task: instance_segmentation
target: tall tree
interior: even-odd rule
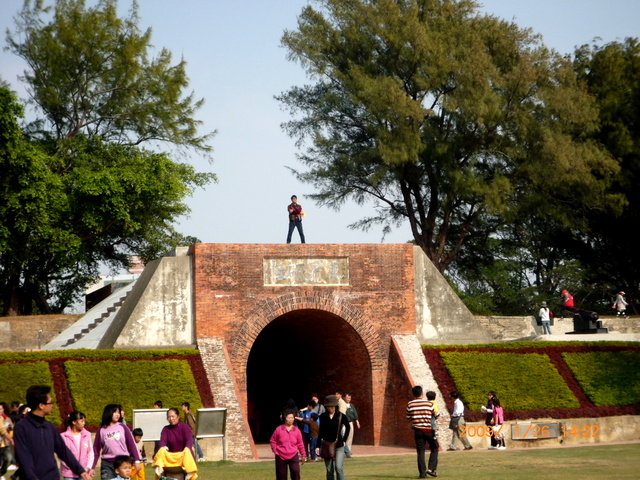
[[[586,45],[576,50],[575,65],[579,78],[587,84],[589,92],[596,97],[599,108],[599,129],[592,134],[593,138],[604,146],[620,164],[620,168],[612,179],[610,190],[625,197],[624,209],[616,215],[608,215],[595,211],[589,217],[589,236],[576,238],[577,250],[582,260],[588,267],[592,281],[609,287],[612,297],[617,290],[624,290],[632,301],[640,298],[640,254],[633,231],[640,221],[640,124],[640,44],[638,38],[628,38],[623,42],[614,42],[604,45]],[[637,313],[637,305],[633,302],[632,307]]]
[[[213,134],[198,135],[198,126],[202,123],[193,116],[204,101],[195,99],[193,93],[185,95],[188,84],[185,60],[172,65],[172,56],[168,50],[162,48],[156,58],[151,55],[151,30],[140,32],[137,2],[133,1],[129,16],[121,19],[117,14],[117,0],[100,0],[92,7],[87,7],[85,0],[55,0],[54,5],[45,6],[44,0],[25,0],[24,6],[16,19],[16,30],[7,34],[8,49],[25,60],[29,67],[24,76],[32,100],[45,117],[33,127],[34,132],[56,140],[73,137],[81,133],[91,136],[98,136],[108,142],[135,145],[150,141],[165,142],[176,145],[194,148],[203,153],[212,151],[208,142]]]
[[[282,39],[291,59],[303,65],[315,84],[293,88],[278,98],[298,117],[284,125],[287,131],[301,142],[309,139],[310,145],[300,159],[307,169],[297,175],[317,188],[316,201],[338,209],[345,201],[363,202],[374,199],[379,213],[352,226],[366,229],[377,223],[388,228],[407,218],[414,239],[441,272],[451,265],[471,235],[486,239],[501,223],[512,222],[523,214],[544,214],[570,227],[584,221],[583,210],[616,204],[618,197],[607,195],[605,179],[618,165],[586,135],[596,126],[597,111],[587,92],[578,85],[570,61],[543,47],[538,37],[512,23],[478,13],[476,2],[463,0],[317,0],[317,8],[306,6],[299,17],[297,31],[286,31]]]
[[[212,133],[200,135],[195,115],[202,102],[186,91],[188,84],[184,60],[172,65],[170,52],[163,49],[156,58],[151,58],[150,31],[140,32],[135,0],[127,18],[117,17],[117,0],[98,0],[89,8],[84,0],[56,0],[48,7],[43,0],[26,0],[16,20],[16,30],[7,35],[9,49],[27,61],[28,68],[23,78],[39,119],[21,132],[18,122],[23,110],[10,91],[2,91],[2,136],[7,139],[0,150],[3,177],[0,182],[0,288],[5,315],[28,314],[35,308],[42,312],[61,311],[75,299],[104,263],[117,267],[127,266],[129,254],[141,255],[149,261],[186,238],[174,230],[173,223],[189,210],[183,200],[196,188],[203,187],[215,180],[215,175],[195,172],[194,167],[171,159],[167,154],[142,148],[151,144],[157,147],[163,144],[209,156]]]

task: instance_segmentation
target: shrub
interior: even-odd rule
[[[126,414],[130,415],[133,409],[151,408],[156,400],[162,400],[165,406],[179,408],[184,401],[189,402],[194,410],[203,406],[188,360],[168,359],[166,360],[146,360],[130,361],[126,360],[88,361],[66,361],[65,365],[70,393],[73,399],[75,408],[86,414],[88,425],[99,425],[100,423],[104,406],[111,403],[122,404]]]
[[[580,404],[552,363],[547,355],[531,353],[526,354],[512,353],[468,352],[440,352],[442,359],[458,390],[465,398],[470,409],[475,410],[487,402],[487,391],[495,391],[506,411],[564,408],[578,408]]]
[[[19,401],[24,404],[26,400],[25,396],[27,389],[33,385],[47,385],[52,387],[51,391],[52,401],[55,402],[53,407],[52,414],[47,418],[55,424],[60,425],[60,416],[52,377],[50,372],[49,365],[45,362],[26,362],[17,364],[7,363],[0,363],[0,397],[2,399],[8,403],[12,401]]]
[[[617,352],[562,353],[562,355],[583,390],[595,406],[626,406],[640,403],[640,351],[623,351]]]

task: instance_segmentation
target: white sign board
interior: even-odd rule
[[[167,418],[167,413],[168,409],[133,409],[133,428],[141,428],[143,431],[143,441],[159,441],[162,429],[169,424]]]

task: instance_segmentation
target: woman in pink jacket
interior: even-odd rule
[[[301,433],[299,429],[294,425],[294,419],[296,412],[287,410],[284,414],[284,424],[277,427],[274,432],[270,441],[271,449],[275,456],[276,468],[276,480],[287,480],[287,466],[291,475],[291,480],[300,480],[300,468],[299,455],[306,460],[306,452]]]
[[[95,475],[92,468],[94,457],[93,447],[91,437],[91,433],[84,428],[85,424],[85,415],[77,411],[73,411],[66,420],[67,429],[61,435],[66,445],[89,474],[91,476]],[[61,474],[65,480],[74,480],[79,478],[64,462],[60,462]]]

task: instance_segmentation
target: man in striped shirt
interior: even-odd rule
[[[426,395],[427,399],[423,398],[423,390],[421,386],[416,386],[411,390],[415,400],[410,401],[407,406],[406,415],[407,419],[411,420],[416,445],[419,474],[419,478],[427,478],[427,475],[437,477],[438,452],[439,448],[432,425],[432,419],[436,413],[434,409],[435,392],[429,390]],[[426,445],[429,445],[430,453],[427,470],[425,459]]]

